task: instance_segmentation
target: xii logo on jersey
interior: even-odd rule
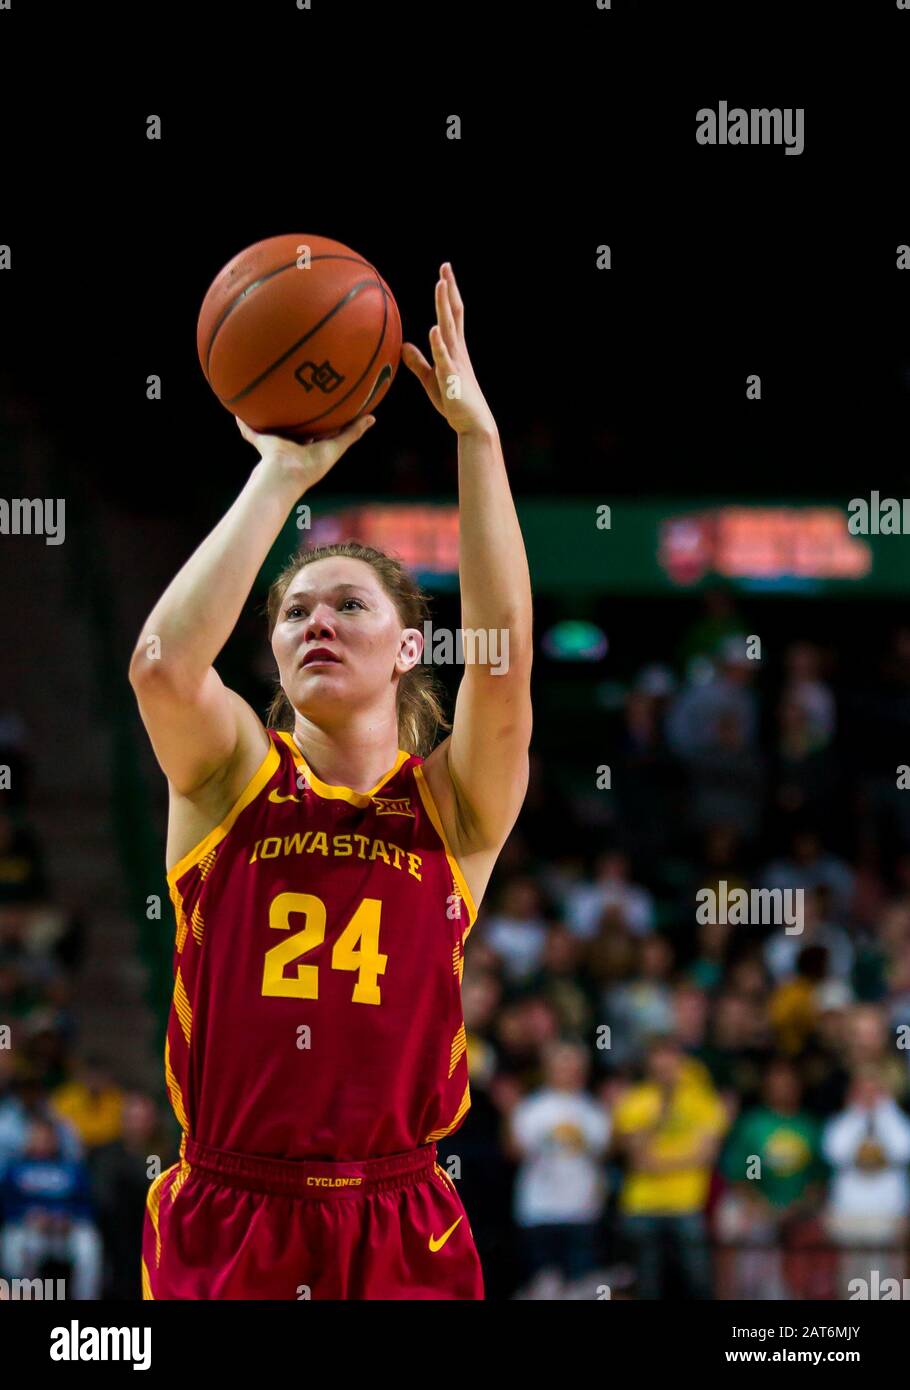
[[[391,798],[373,796],[371,800],[376,807],[378,815],[397,815],[415,818],[415,812],[411,808],[411,797]]]

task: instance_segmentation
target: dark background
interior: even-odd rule
[[[38,16],[15,8],[4,16],[6,90],[2,227],[16,259],[0,285],[4,374],[35,399],[92,482],[137,512],[204,506],[214,478],[236,490],[250,454],[205,387],[195,353],[195,315],[211,278],[240,247],[277,232],[319,233],[351,245],[380,269],[398,299],[405,335],[425,349],[439,262],[452,259],[466,302],[469,349],[504,434],[552,433],[555,463],[515,482],[538,490],[741,494],[907,486],[908,470],[900,430],[910,391],[906,330],[910,278],[895,271],[896,246],[906,239],[906,22],[883,6],[848,23],[825,7],[768,7],[737,22],[720,7],[627,5],[614,8],[460,5],[447,16],[392,7],[334,5],[305,15],[284,4],[245,10],[159,8],[138,27],[108,25],[104,55],[90,44],[101,15],[80,19],[80,57],[61,72],[24,84],[14,38],[36,40]],[[333,487],[383,491],[392,454],[410,448],[421,458],[416,486],[447,490],[455,484],[451,439],[404,368],[371,436],[332,477]],[[796,157],[779,148],[696,146],[695,111],[723,99],[731,106],[804,106],[806,150]],[[63,45],[76,18],[61,7],[52,28]],[[163,401],[145,402],[147,373],[163,376]],[[762,374],[763,402],[745,400],[745,376]],[[162,141],[145,140],[147,114],[162,117]],[[462,116],[461,142],[444,139],[448,114]],[[612,246],[613,271],[594,268],[599,244]]]

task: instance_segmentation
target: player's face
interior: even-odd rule
[[[296,711],[317,722],[336,722],[340,709],[366,708],[384,698],[395,700],[398,678],[419,661],[424,639],[418,629],[403,629],[396,609],[372,567],[364,561],[338,555],[304,565],[288,586],[273,633],[272,646],[282,685]]]

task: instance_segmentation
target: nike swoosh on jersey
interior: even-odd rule
[[[294,794],[283,795],[274,789],[269,795],[268,800],[277,804],[289,801],[297,802],[300,799]]]
[[[452,1234],[464,1216],[459,1216],[450,1228],[438,1238],[431,1235],[428,1244],[431,1252],[436,1252],[443,1246]]]

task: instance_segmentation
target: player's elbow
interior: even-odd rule
[[[173,661],[164,661],[153,644],[142,643],[134,649],[129,668],[129,681],[135,693],[152,693],[180,704],[196,702],[206,673],[178,668]]]
[[[175,684],[175,674],[170,664],[165,664],[151,644],[147,646],[143,643],[137,646],[132,655],[129,667],[129,681],[134,690],[147,688],[152,682],[157,688],[166,683]]]
[[[138,646],[134,649],[129,666],[128,675],[130,684],[134,689],[144,681],[145,677],[153,673],[153,664],[146,646]]]
[[[530,681],[533,657],[533,645],[530,635],[518,637],[506,627],[499,636],[499,642],[495,650],[491,641],[488,668],[490,675],[498,681],[506,679],[516,686],[530,685]]]

